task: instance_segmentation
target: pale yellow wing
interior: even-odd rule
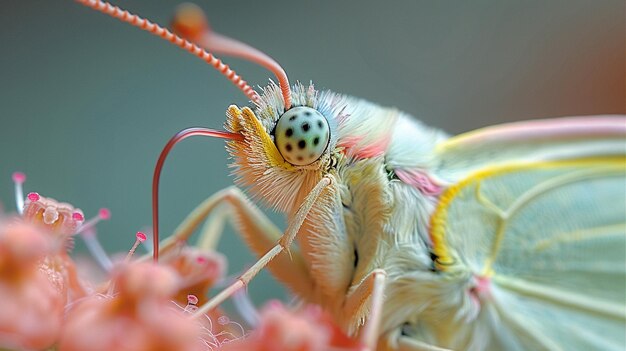
[[[626,350],[626,157],[625,119],[603,119],[589,124],[587,133],[579,126],[568,131],[555,133],[554,124],[550,133],[514,138],[507,127],[450,140],[440,148],[442,162],[439,176],[453,182],[444,192],[432,218],[431,237],[438,270],[451,276],[470,276],[487,283],[480,287],[481,315],[463,327],[490,341],[480,344],[486,349],[534,350]]]

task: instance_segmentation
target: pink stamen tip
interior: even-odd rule
[[[192,305],[196,305],[198,302],[198,298],[194,295],[189,294],[191,295],[187,295],[188,304]]]
[[[208,260],[207,259],[207,258],[203,256],[200,256],[196,258],[197,263],[200,264],[206,264]]]
[[[13,182],[20,184],[24,183],[26,180],[26,175],[22,172],[15,172],[12,174],[12,178]]]
[[[136,238],[139,242],[143,242],[147,240],[147,236],[143,233],[141,232],[137,232],[136,234]]]
[[[99,216],[102,220],[106,220],[110,219],[111,215],[111,213],[109,209],[105,208],[101,208],[99,211]]]
[[[74,212],[72,215],[72,219],[74,219],[76,221],[84,221],[84,217],[81,213],[77,212]]]
[[[32,192],[28,194],[27,197],[31,202],[35,202],[40,200],[40,196],[39,194],[35,192]]]

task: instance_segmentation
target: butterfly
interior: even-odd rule
[[[216,194],[200,206],[170,239],[154,252],[167,251],[170,243],[182,238],[219,204],[227,202],[249,247],[262,257],[241,279],[211,300],[199,313],[210,309],[244,286],[267,264],[274,274],[302,299],[323,305],[348,332],[359,333],[368,348],[405,350],[454,349],[480,350],[624,348],[625,227],[625,152],[626,121],[623,116],[574,117],[494,126],[454,137],[419,122],[404,112],[345,95],[318,90],[312,85],[290,85],[283,70],[267,57],[231,39],[212,33],[203,44],[204,29],[197,32],[178,29],[189,41],[101,1],[79,1],[165,38],[193,53],[221,71],[254,103],[249,107],[232,106],[227,109],[226,132],[192,131],[226,138],[238,185],[246,189],[252,198],[286,214],[288,225],[284,234],[265,217],[243,191],[235,187]],[[260,95],[220,61],[199,46],[245,58],[270,68],[278,78],[278,84],[270,84]],[[194,28],[196,12],[186,14]]]

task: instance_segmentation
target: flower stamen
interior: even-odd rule
[[[23,184],[26,180],[26,175],[22,172],[14,172],[12,175],[12,179],[14,183],[15,191],[15,199],[16,203],[17,211],[22,216],[24,209],[24,203]]]
[[[90,228],[94,228],[97,223],[103,220],[109,220],[111,216],[110,210],[106,208],[101,208],[98,213],[98,215],[83,223],[83,224],[76,232],[76,234],[80,234],[90,229]],[[73,219],[74,217],[78,213],[74,213],[73,215]]]
[[[113,262],[105,251],[97,238],[97,232],[94,225],[83,230],[81,237],[85,243],[88,250],[93,257],[101,268],[108,272],[113,268]]]
[[[140,243],[141,243],[147,240],[147,236],[142,232],[137,232],[136,235],[136,239],[133,245],[129,251],[125,259],[125,262],[129,262],[136,250]]]

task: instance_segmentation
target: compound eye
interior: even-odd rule
[[[319,159],[325,150],[329,142],[330,130],[327,120],[321,113],[314,109],[309,107],[295,107],[284,113],[278,120],[275,130],[275,142],[279,151],[285,159],[291,164],[300,166],[310,164]]]

